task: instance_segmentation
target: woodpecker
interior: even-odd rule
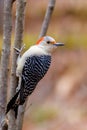
[[[32,93],[36,87],[38,83],[44,76],[47,72],[50,66],[51,62],[51,55],[55,49],[59,46],[64,46],[64,44],[62,43],[56,43],[56,42],[52,37],[48,36],[43,36],[45,37],[41,37],[36,43],[36,45],[31,46],[18,60],[17,65],[16,74],[19,78],[20,82],[19,83],[19,89],[14,96],[8,103],[6,109],[6,115],[9,111],[9,110],[13,109],[15,113],[15,118],[17,118],[18,110],[19,105],[23,105],[25,101],[30,94],[32,94]]]

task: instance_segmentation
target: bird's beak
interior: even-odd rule
[[[64,46],[64,43],[55,43],[54,46]]]

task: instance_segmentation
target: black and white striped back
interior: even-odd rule
[[[37,84],[44,76],[48,70],[50,66],[51,60],[51,56],[49,55],[43,55],[39,56],[34,56],[28,57],[23,68],[22,75],[21,89],[20,92],[20,104],[23,104],[28,95],[30,95],[33,91],[35,88]]]

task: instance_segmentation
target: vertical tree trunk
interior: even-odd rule
[[[20,49],[23,42],[23,38],[24,24],[24,18],[25,10],[26,0],[16,0],[16,16],[15,31],[15,35],[14,46],[15,48],[19,48]],[[16,88],[18,85],[16,74],[16,68],[17,54],[15,50],[13,50],[12,64],[11,75],[10,90],[10,95],[11,93],[10,97],[11,97],[15,94]],[[22,129],[23,119],[23,117],[21,117],[21,113],[19,109],[20,117],[20,119],[19,117],[16,123],[15,119],[13,110],[12,112],[11,110],[8,117],[9,117],[9,126],[8,130],[14,130],[18,129],[19,130],[19,126],[21,126]],[[16,124],[17,123],[17,126]]]
[[[43,22],[42,27],[40,33],[39,38],[46,35],[47,30],[50,22],[51,18],[55,5],[56,0],[49,0],[48,6],[46,12]]]
[[[7,96],[7,91],[8,81],[9,63],[10,52],[11,40],[12,23],[12,8],[13,0],[5,0],[4,3],[4,18],[3,33],[3,44],[1,58],[1,63],[0,78],[0,130],[5,128],[4,125],[5,122],[3,123],[5,116],[5,111]]]
[[[22,29],[20,33],[20,35],[21,37],[19,37],[21,41],[22,40],[23,36],[22,37],[24,27],[24,22],[25,18],[24,20],[25,12],[26,0],[17,0],[18,5],[19,9],[18,14],[19,12],[19,17],[20,19],[21,17],[20,29]],[[23,123],[24,113],[26,105],[25,103],[24,105],[19,107],[18,115],[17,122],[17,126],[16,130],[22,130]],[[20,15],[19,10],[21,13]]]

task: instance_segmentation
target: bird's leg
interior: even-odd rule
[[[21,55],[21,53],[25,47],[25,43],[21,48],[22,49],[19,49],[15,47],[13,48],[15,49],[17,54],[20,55]]]
[[[19,61],[21,56],[21,53],[25,47],[25,44],[22,44],[24,45],[20,48],[22,49],[15,48],[14,46],[14,50],[15,49],[18,56],[17,61],[17,65]]]

